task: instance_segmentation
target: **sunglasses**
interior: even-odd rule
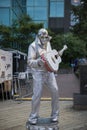
[[[49,37],[47,36],[42,36],[39,38],[44,39],[49,39]]]

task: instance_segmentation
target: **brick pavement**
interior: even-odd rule
[[[80,89],[80,81],[79,80],[74,73],[70,73],[68,74],[57,74],[56,77],[57,82],[59,90],[59,97],[64,98],[72,98],[73,97],[73,93],[79,93]],[[50,93],[47,87],[45,86],[43,90],[42,98],[43,97],[50,97]]]
[[[56,78],[59,90],[59,94],[58,92],[60,98],[72,98],[73,97],[73,93],[79,93],[80,89],[80,82],[78,78],[76,77],[74,73],[71,73],[67,74],[56,74]],[[47,86],[43,86],[42,98],[43,97],[47,98],[51,97],[51,94],[48,87]],[[24,96],[23,91],[24,93],[24,87],[23,90],[21,88],[22,92],[21,90],[22,96]],[[29,97],[33,96],[32,95],[32,90],[31,88],[30,93],[31,93]],[[28,92],[27,95],[29,95],[29,91],[26,92]]]
[[[59,90],[58,95],[59,93],[59,97],[64,99],[69,98],[67,99],[72,98],[73,98],[73,94],[75,93],[79,93],[80,89],[80,81],[79,80],[74,73],[71,73],[67,74],[57,74],[56,77],[57,82]],[[51,94],[49,88],[47,86],[43,86],[42,98],[50,98],[51,96]],[[25,99],[21,99],[24,100],[29,100],[29,98],[23,98]],[[29,97],[30,97],[31,99],[32,95],[31,93]],[[22,95],[23,97],[23,94]]]
[[[26,130],[26,129],[25,125],[29,114],[31,110],[31,101],[24,101],[22,102],[18,101],[8,100],[10,101],[0,102],[0,130]],[[58,130],[87,130],[87,111],[75,110],[73,108],[73,101],[60,101],[60,110],[59,121],[59,125],[60,129]],[[73,74],[58,74],[56,78],[57,78],[57,82],[59,87],[59,96],[65,98],[69,98],[73,97],[73,93],[75,92],[79,92],[79,79]],[[41,117],[49,117],[51,112],[51,101],[41,101],[40,114]],[[50,96],[49,89],[48,91],[46,87],[43,92],[43,97],[50,97]]]
[[[31,101],[25,101],[21,102],[17,101],[7,101],[5,102],[0,102],[0,130],[26,130],[26,129],[25,125],[28,118],[28,116],[31,110]],[[60,106],[59,123],[59,130],[87,130],[87,111],[83,111],[79,110],[81,111],[75,110],[73,108],[73,101],[60,101]],[[49,117],[51,112],[51,102],[49,101],[41,101],[40,114],[41,117]]]

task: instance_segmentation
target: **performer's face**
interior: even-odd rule
[[[41,44],[46,45],[44,44],[48,44],[46,43],[50,40],[49,39],[48,35],[42,35],[44,36],[39,36],[39,38],[41,42]]]

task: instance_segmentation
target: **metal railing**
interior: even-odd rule
[[[21,72],[17,74],[19,75],[13,75],[13,76],[12,80],[5,81],[0,83],[0,100],[3,101],[11,99],[22,98],[27,97],[31,97],[33,92],[32,89],[33,89],[32,84],[32,74],[28,71],[26,72]]]

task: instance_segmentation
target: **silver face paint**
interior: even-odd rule
[[[43,45],[47,44],[48,40],[49,42],[49,37],[47,36],[42,36],[40,37],[39,35],[39,38],[41,42]]]
[[[46,42],[49,42],[51,37],[49,36],[47,30],[42,28],[42,29],[39,30],[38,35],[39,40],[40,38],[41,44],[43,44],[44,45],[48,43]]]

